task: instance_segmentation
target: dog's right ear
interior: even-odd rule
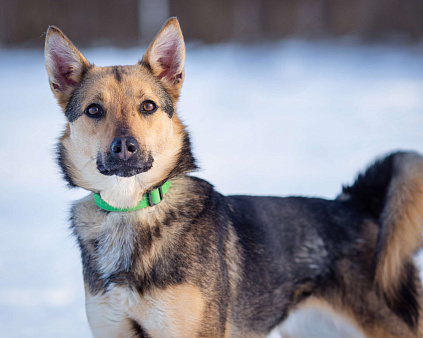
[[[140,64],[146,65],[159,80],[171,96],[175,99],[179,98],[179,93],[181,89],[184,78],[185,45],[184,41],[178,20],[174,17],[167,21],[148,48]]]
[[[81,79],[83,74],[90,66],[88,62],[65,35],[56,26],[49,26],[46,34],[45,49],[45,62],[48,74],[50,86],[52,91],[60,105],[64,106],[68,101],[73,91]]]

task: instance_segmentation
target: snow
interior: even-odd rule
[[[213,183],[224,194],[303,195],[333,198],[340,192],[341,185],[352,181],[357,172],[377,156],[396,149],[413,149],[423,153],[423,48],[419,46],[362,45],[346,41],[319,41],[284,40],[279,42],[250,45],[224,44],[211,46],[189,45],[187,50],[186,78],[179,107],[180,115],[189,126],[196,156],[202,168],[197,174]],[[64,125],[64,119],[49,89],[41,50],[0,49],[0,159],[0,272],[0,330],[2,337],[91,337],[85,316],[83,288],[79,251],[68,229],[68,211],[71,201],[87,193],[81,190],[68,191],[53,160],[54,145]],[[126,49],[98,48],[83,50],[85,57],[99,65],[130,64],[140,59],[145,48]]]

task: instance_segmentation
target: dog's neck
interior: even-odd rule
[[[115,178],[116,182],[115,184],[111,184],[107,189],[102,189],[99,193],[104,201],[108,204],[116,208],[131,208],[136,206],[143,197],[148,190],[148,186],[145,186],[142,182],[138,177],[134,176],[134,177],[123,178],[117,177]]]
[[[145,194],[141,200],[135,207],[125,208],[117,208],[112,206],[102,199],[100,194],[94,193],[94,199],[98,207],[107,211],[120,212],[129,212],[134,211],[148,207],[151,207],[159,203],[163,199],[171,184],[170,179],[157,188],[150,191]]]
[[[120,273],[130,274],[134,278],[139,279],[149,275],[155,261],[161,257],[163,250],[183,242],[181,236],[185,233],[181,229],[191,225],[189,220],[198,213],[202,212],[205,201],[209,195],[211,187],[197,179],[183,175],[172,180],[171,187],[161,202],[150,208],[145,208],[131,212],[108,212],[98,208],[91,194],[77,202],[72,209],[72,227],[83,254],[83,260],[86,259],[85,270],[86,278],[88,283],[94,283],[90,288],[96,288],[95,284],[103,285],[112,276],[116,276]],[[190,213],[179,213],[178,211],[188,206]],[[101,279],[94,281],[89,281],[93,275]],[[137,252],[137,260],[133,261],[133,252]],[[152,250],[153,245],[157,240],[157,246]],[[164,260],[169,263],[172,260]],[[180,251],[176,250],[175,255]]]

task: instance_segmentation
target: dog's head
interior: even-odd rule
[[[117,207],[130,207],[136,205],[145,192],[156,187],[169,178],[196,169],[190,149],[188,137],[176,113],[176,105],[184,77],[185,46],[177,18],[170,18],[148,48],[141,61],[131,66],[98,67],[89,63],[64,34],[57,27],[49,27],[46,38],[45,59],[51,89],[67,119],[67,126],[58,146],[59,162],[70,185],[77,186],[99,193],[106,202]]]

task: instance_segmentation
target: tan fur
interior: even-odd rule
[[[412,155],[408,154],[404,156],[413,157],[406,161],[400,161],[406,165],[401,167],[397,158],[396,168],[399,171],[397,177],[393,179],[389,188],[387,200],[388,201],[382,214],[382,222],[387,225],[386,242],[386,246],[382,248],[381,258],[377,266],[375,279],[379,288],[384,291],[388,298],[392,297],[399,282],[403,275],[403,261],[411,261],[412,256],[421,245],[422,241],[423,211],[423,160],[417,155]]]
[[[163,313],[163,325],[158,324],[155,317],[147,319],[143,318],[142,311],[147,312],[145,306],[142,306],[137,313],[140,314],[140,320],[148,331],[154,336],[173,337],[195,337],[199,335],[202,327],[203,314],[205,309],[205,304],[201,293],[198,288],[192,285],[185,284],[169,287],[164,291],[156,291],[144,297],[148,302],[151,301],[155,307],[153,311]]]
[[[168,287],[164,290],[155,290],[146,294],[141,297],[137,292],[124,287],[110,286],[107,292],[93,295],[87,290],[86,297],[86,303],[88,318],[94,337],[130,337],[135,336],[131,324],[130,319],[142,324],[149,334],[155,337],[197,337],[201,330],[205,305],[203,297],[198,287],[186,284]]]

